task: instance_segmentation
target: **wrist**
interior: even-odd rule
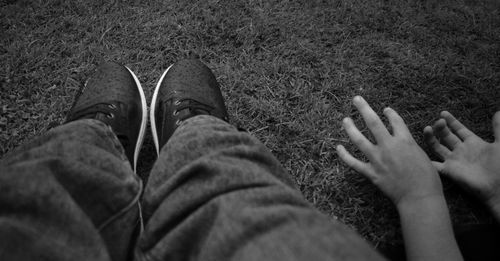
[[[412,185],[407,186],[405,190],[399,190],[399,193],[395,193],[399,197],[393,197],[393,202],[398,209],[405,206],[410,205],[410,206],[427,202],[435,201],[439,200],[444,199],[444,194],[442,184],[437,171],[431,173],[421,173],[418,179],[413,179]]]
[[[454,237],[450,217],[443,193],[416,197],[403,198],[398,204],[398,208],[407,256],[407,260],[461,260],[460,253]]]
[[[432,194],[422,195],[409,196],[401,198],[396,204],[397,209],[400,213],[402,212],[413,211],[427,208],[433,208],[437,206],[446,206],[446,202],[444,196],[442,192],[437,192]]]

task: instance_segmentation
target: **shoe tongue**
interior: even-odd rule
[[[178,118],[183,119],[198,115],[210,115],[210,112],[206,110],[199,108],[194,108],[190,107],[192,108],[185,108],[179,111],[178,114]]]
[[[179,119],[183,119],[191,117],[194,114],[192,113],[190,108],[185,108],[179,111],[178,112],[177,116]]]
[[[109,124],[109,118],[107,117],[113,113],[112,109],[109,108],[110,104],[108,103],[103,103],[99,104],[93,104],[87,107],[81,106],[83,105],[78,105],[78,107],[74,106],[71,110],[70,114],[73,116],[67,120],[88,119],[96,119],[104,122],[108,124]]]
[[[108,119],[106,114],[105,113],[97,112],[96,111],[95,116],[91,117],[97,120],[104,121],[102,122],[107,122]]]
[[[191,112],[196,115],[208,115],[210,114],[209,111],[204,110],[199,108],[197,108],[191,111]]]
[[[207,105],[201,103],[196,101],[197,100],[189,100],[190,107],[189,105],[189,107],[184,110],[186,110],[192,115],[190,116],[199,115],[210,115],[210,110],[207,110]]]

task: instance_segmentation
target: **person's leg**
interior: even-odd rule
[[[305,201],[286,172],[277,160],[263,144],[246,132],[241,132],[226,122],[213,116],[201,115],[184,120],[174,133],[163,147],[150,176],[144,195],[144,216],[147,223],[137,245],[136,256],[137,260],[346,260],[378,260],[382,258],[367,243],[344,225],[321,214]],[[198,78],[208,70],[195,61],[183,61],[171,66],[170,79],[164,80],[166,85],[180,86],[181,90],[167,92],[167,102],[170,93],[188,92],[194,78]],[[205,113],[223,118],[225,107],[218,111]],[[180,67],[192,75],[178,79],[184,73],[175,70]],[[166,106],[163,111],[173,111],[173,115],[180,115],[179,108],[172,110]],[[208,103],[204,98],[199,98],[197,102]],[[163,118],[156,115],[157,122]],[[165,126],[159,123],[158,130]],[[180,107],[182,102],[173,103]],[[190,109],[192,114],[198,110]]]
[[[134,227],[138,222],[137,197],[141,189],[141,183],[132,172],[118,140],[107,126],[97,120],[81,120],[57,127],[3,158],[1,162],[0,181],[0,232],[0,255],[3,260],[59,260],[108,260],[108,251],[103,243],[107,245],[112,255],[123,255],[115,252],[120,250],[122,243],[127,245]]]
[[[135,107],[125,98],[124,92],[138,92],[133,77],[125,68],[115,64],[104,64],[97,71],[78,98],[68,117],[68,123],[55,128],[5,156],[0,163],[0,260],[110,260],[126,260],[130,255],[136,236],[141,227],[139,197],[142,191],[142,183],[132,170],[131,165],[134,161],[134,153],[142,123],[134,124],[126,121],[141,121],[136,112],[132,113],[121,106]],[[120,129],[120,124],[134,130],[135,135],[128,135]],[[124,77],[130,83],[111,84]],[[132,151],[132,157],[127,157],[127,151]],[[105,99],[116,98],[108,103]],[[133,111],[142,110],[134,107]]]

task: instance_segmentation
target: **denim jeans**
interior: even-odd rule
[[[141,180],[133,173],[122,147],[110,128],[97,120],[80,120],[57,127],[5,156],[0,164],[0,260],[238,260],[378,260],[383,258],[360,237],[344,225],[318,212],[305,200],[281,165],[263,144],[246,132],[241,132],[226,122],[210,116],[197,116],[184,122],[163,148],[151,172],[149,180],[143,192]]]

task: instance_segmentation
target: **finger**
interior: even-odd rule
[[[441,116],[446,122],[451,131],[455,133],[460,139],[464,140],[469,137],[475,135],[473,132],[468,129],[450,113],[446,111],[442,111],[444,112],[441,112]]]
[[[443,169],[444,171],[444,164],[440,162],[434,161],[431,162],[432,164],[438,172],[445,175],[447,174],[444,174]]]
[[[494,133],[495,139],[498,143],[500,140],[500,111],[497,111],[494,115],[492,120]]]
[[[343,121],[343,126],[345,130],[353,144],[357,146],[365,155],[369,155],[372,150],[374,146],[358,129],[350,118],[345,118]]]
[[[457,182],[461,183],[461,179],[459,175],[454,172],[445,171],[445,163],[433,161],[431,162],[440,175],[451,179]]]
[[[388,131],[378,116],[364,99],[360,96],[356,96],[353,100],[354,104],[362,116],[367,126],[375,138],[377,143],[390,136]]]
[[[438,138],[444,146],[445,145],[448,149],[452,150],[458,145],[462,142],[448,127],[447,122],[443,119],[439,119],[439,120],[435,122],[432,128],[433,128],[433,132],[434,136]]]
[[[424,129],[424,141],[428,146],[432,148],[433,152],[442,159],[444,160],[445,159],[450,155],[451,151],[447,148],[441,144],[440,144],[438,140],[434,135],[433,130],[431,126],[426,126]]]
[[[394,135],[407,136],[411,136],[410,132],[407,126],[402,118],[396,111],[391,108],[388,107],[383,110],[384,114],[388,119],[392,127]]]
[[[368,164],[357,159],[350,154],[342,145],[338,145],[336,148],[337,152],[340,157],[347,165],[355,170],[360,173],[369,178],[373,178],[373,174]]]

